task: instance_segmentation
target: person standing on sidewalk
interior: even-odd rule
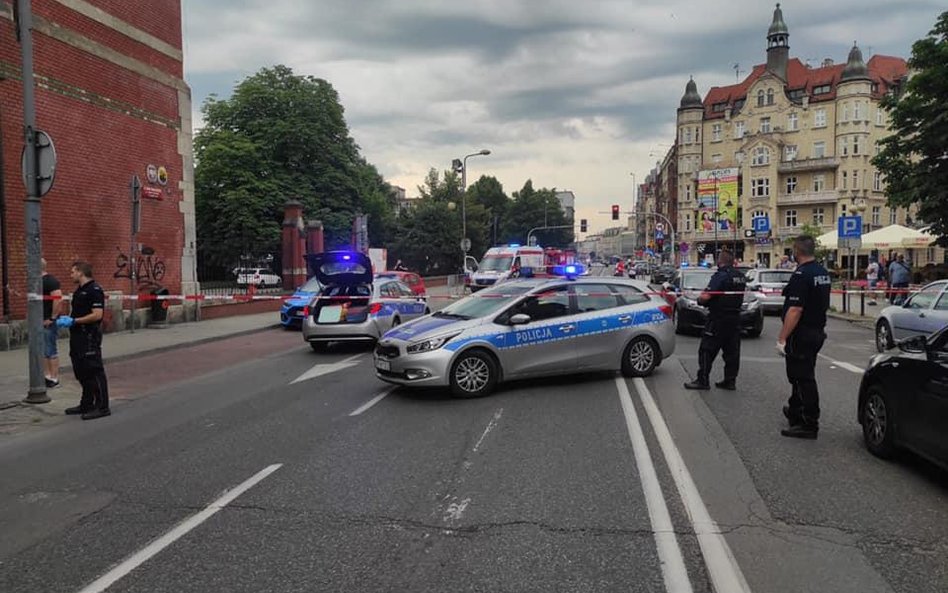
[[[878,262],[873,257],[866,269],[867,284],[869,291],[869,298],[868,305],[877,305],[876,298],[876,293],[875,291],[878,284],[880,267]]]
[[[44,318],[43,324],[44,330],[45,382],[47,388],[54,388],[59,386],[59,365],[57,340],[59,329],[56,325],[55,321],[62,309],[62,293],[60,281],[47,272],[47,263],[45,259],[41,259],[43,304]]]
[[[783,436],[796,438],[817,439],[820,413],[818,385],[815,376],[815,367],[818,354],[825,341],[826,314],[830,303],[831,279],[827,270],[815,260],[815,243],[814,238],[804,235],[794,240],[794,253],[798,266],[782,292],[785,299],[782,316],[783,324],[777,342],[777,351],[785,357],[786,373],[792,391],[788,404],[783,409],[783,413],[789,422],[790,428],[780,431]]]
[[[695,380],[684,384],[685,389],[702,390],[710,389],[710,375],[712,363],[720,350],[725,364],[723,381],[716,383],[717,387],[729,390],[736,390],[736,379],[739,371],[740,359],[740,315],[747,279],[745,275],[733,267],[734,257],[730,252],[722,251],[718,256],[718,270],[711,278],[707,287],[697,299],[698,304],[708,307],[709,314],[699,347],[699,366]]]
[[[67,415],[81,415],[83,420],[90,420],[110,415],[108,388],[101,348],[102,341],[101,323],[104,315],[105,299],[104,291],[93,279],[92,266],[84,261],[74,262],[71,271],[71,276],[77,287],[72,297],[72,307],[71,316],[61,316],[57,319],[56,326],[70,328],[70,356],[75,376],[82,386],[82,395],[79,405],[65,410]]]
[[[892,288],[891,299],[892,304],[901,304],[907,296],[907,290],[911,280],[911,270],[904,260],[904,255],[900,255],[890,264],[889,276]]]

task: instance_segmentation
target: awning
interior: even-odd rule
[[[902,248],[908,246],[906,242],[918,247],[926,247],[935,239],[919,231],[900,225],[895,224],[873,231],[862,236],[862,249],[889,249]]]
[[[903,239],[902,246],[909,248],[927,248],[939,238],[931,233],[928,229],[924,229],[919,232],[921,236],[915,236]]]
[[[835,250],[838,248],[838,241],[837,230],[833,230],[822,235],[816,238],[818,245],[824,249]]]

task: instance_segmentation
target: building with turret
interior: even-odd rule
[[[687,259],[693,262],[720,247],[731,247],[743,261],[773,262],[790,249],[785,240],[801,233],[804,225],[812,225],[824,232],[834,229],[838,216],[861,213],[866,232],[894,223],[912,223],[908,211],[887,207],[884,192],[885,180],[870,162],[878,151],[877,142],[889,134],[887,114],[880,104],[883,97],[903,84],[909,70],[904,58],[876,55],[866,61],[860,48],[854,44],[844,65],[828,59],[814,68],[790,56],[790,31],[778,3],[767,36],[766,63],[757,65],[739,84],[711,88],[702,98],[696,80],[688,80],[677,113],[677,218],[680,244],[686,244]]]

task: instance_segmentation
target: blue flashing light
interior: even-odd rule
[[[686,268],[689,267],[689,263],[687,262],[682,262],[681,265],[682,268]]]
[[[565,273],[568,275],[574,275],[578,273],[577,268],[575,265],[569,265],[565,267]]]
[[[342,258],[343,260],[347,261],[351,260],[352,255],[345,254],[347,255],[343,255]]]
[[[511,247],[519,247],[522,245],[518,244],[512,243],[507,246]]]
[[[585,269],[582,265],[576,264],[572,264],[568,265],[558,265],[553,267],[551,273],[554,276],[562,276],[568,278],[574,278],[584,273]]]

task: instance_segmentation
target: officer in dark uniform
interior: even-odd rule
[[[110,415],[108,388],[101,349],[102,341],[101,322],[104,314],[105,296],[101,287],[92,279],[92,266],[85,262],[77,262],[72,265],[71,276],[77,287],[71,299],[71,316],[61,316],[56,319],[57,326],[70,328],[70,356],[75,376],[82,386],[82,394],[79,406],[66,409],[65,413],[69,415],[80,415],[84,421]]]
[[[684,385],[686,389],[710,390],[709,378],[712,365],[718,351],[722,351],[725,365],[724,380],[715,384],[719,388],[735,390],[740,360],[740,313],[747,281],[746,276],[733,267],[734,257],[730,252],[722,251],[718,256],[718,270],[712,277],[708,286],[698,299],[698,303],[710,309],[699,348],[699,366],[696,379]]]
[[[788,405],[782,409],[791,427],[781,431],[782,436],[810,439],[817,439],[820,412],[818,387],[815,378],[815,367],[818,354],[825,340],[826,313],[830,302],[831,278],[826,269],[815,260],[815,240],[808,236],[800,236],[794,242],[794,256],[799,265],[784,289],[783,325],[777,341],[777,350],[786,357],[786,371],[792,390]]]

